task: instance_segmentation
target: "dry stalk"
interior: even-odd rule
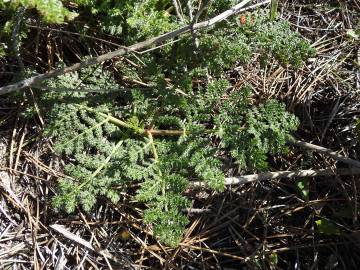
[[[186,33],[192,30],[198,30],[209,27],[226,19],[231,16],[241,12],[243,7],[252,0],[244,0],[227,11],[226,11],[208,20],[199,23],[187,25],[176,30],[142,42],[137,43],[129,47],[123,47],[117,50],[95,57],[91,57],[86,60],[68,67],[63,68],[50,71],[50,72],[38,75],[32,77],[10,85],[5,86],[0,88],[0,95],[1,95],[20,90],[40,83],[46,80],[60,76],[66,73],[73,72],[86,67],[97,64],[116,57],[125,55],[132,52],[136,52],[154,45],[160,44],[163,42]],[[265,4],[269,1],[265,1],[261,4]]]
[[[353,175],[360,174],[360,168],[353,168],[349,169],[331,169],[309,170],[283,171],[254,174],[234,177],[229,177],[225,179],[225,185],[240,185],[257,181],[271,180],[275,179],[286,178],[292,179],[290,178],[309,177],[325,176],[344,175]],[[203,182],[193,182],[191,185],[195,187],[202,187],[207,185]]]

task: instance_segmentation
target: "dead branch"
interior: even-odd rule
[[[298,141],[293,141],[289,143],[299,147],[303,148],[320,153],[333,158],[334,159],[342,162],[347,164],[351,166],[354,166],[360,168],[360,162],[356,160],[346,157],[343,156],[335,152],[330,149],[320,146],[309,143],[302,141],[296,140]]]
[[[136,52],[154,45],[160,44],[165,41],[173,38],[193,30],[197,30],[209,27],[228,18],[229,17],[242,11],[242,8],[252,0],[244,0],[230,9],[208,20],[199,23],[187,25],[176,30],[142,42],[137,43],[129,47],[123,47],[117,50],[96,57],[92,57],[68,67],[54,70],[44,74],[37,75],[13,84],[5,86],[0,88],[0,95],[24,89],[33,85],[38,84],[48,79],[57,77],[64,74],[76,71],[80,69],[106,61],[118,56],[122,56],[127,54],[130,52]],[[265,1],[261,4],[266,4],[270,1]]]
[[[353,175],[360,174],[360,168],[353,168],[349,169],[331,169],[309,170],[283,171],[270,172],[233,177],[229,177],[225,179],[225,185],[240,185],[257,181],[271,180],[275,179],[290,178],[288,179],[303,177],[329,176],[340,175]],[[200,187],[207,185],[203,182],[193,182],[191,185],[194,187]]]
[[[124,265],[124,262],[128,268],[126,269],[133,269],[129,262],[125,262],[123,258],[118,258],[113,256],[108,250],[104,249],[95,248],[90,242],[83,239],[77,235],[67,230],[64,226],[57,224],[53,224],[48,227],[52,228],[55,231],[60,234],[64,237],[81,245],[92,251],[97,253],[116,262],[121,265]]]

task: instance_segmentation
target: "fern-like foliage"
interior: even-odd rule
[[[119,97],[115,95],[111,98],[96,94],[58,94],[52,107],[47,134],[55,139],[54,149],[59,154],[66,155],[69,159],[64,171],[70,176],[61,180],[58,189],[58,194],[53,201],[56,208],[63,207],[71,213],[79,203],[87,212],[94,206],[97,196],[106,196],[115,203],[119,200],[119,187],[126,188],[127,184],[134,182],[142,182],[136,197],[139,202],[146,203],[149,208],[145,212],[144,221],[153,224],[155,234],[166,244],[174,246],[179,242],[188,221],[181,211],[190,204],[183,194],[192,181],[203,181],[216,190],[223,191],[225,174],[222,170],[222,162],[218,158],[220,149],[230,150],[231,155],[238,160],[241,167],[262,169],[266,167],[267,152],[279,152],[285,149],[285,140],[290,137],[289,133],[296,128],[296,121],[294,117],[286,113],[283,106],[274,101],[265,104],[256,109],[250,103],[250,90],[246,88],[233,92],[223,102],[219,97],[227,91],[229,85],[224,79],[210,83],[202,100],[198,94],[196,101],[190,97],[185,99],[183,108],[168,107],[168,111],[173,111],[173,115],[155,116],[162,111],[164,107],[152,108],[151,104],[139,107],[137,99],[144,100],[139,93],[135,93],[125,106],[115,106],[110,102]],[[179,131],[177,136],[148,136],[144,132],[145,123],[153,128],[165,128]],[[212,138],[220,137],[222,145],[213,144]],[[128,117],[122,121],[125,125],[120,124],[113,117]],[[145,110],[153,116],[151,123],[147,121]],[[204,105],[209,103],[214,107],[208,107]],[[62,82],[69,80],[60,78]],[[207,125],[214,126],[210,130]]]
[[[54,205],[71,213],[78,204],[88,211],[95,205],[97,197],[104,196],[116,203],[119,199],[119,190],[125,190],[130,183],[141,183],[134,199],[148,207],[144,212],[144,222],[152,225],[154,233],[165,244],[176,247],[189,220],[181,212],[190,204],[184,193],[194,181],[204,181],[210,188],[220,191],[224,189],[224,159],[229,158],[236,160],[240,171],[266,170],[268,154],[286,152],[286,143],[298,124],[297,118],[285,111],[285,106],[273,100],[260,104],[253,103],[251,87],[234,88],[229,82],[225,72],[239,62],[247,63],[254,52],[268,51],[283,64],[297,65],[312,52],[309,44],[303,41],[298,34],[291,32],[292,45],[289,50],[284,50],[283,32],[290,36],[288,25],[283,22],[271,22],[255,13],[253,22],[239,27],[236,19],[225,22],[205,32],[198,33],[199,44],[197,48],[192,36],[183,37],[179,42],[161,47],[160,51],[143,55],[140,61],[138,56],[130,57],[137,65],[122,63],[117,74],[117,79],[122,77],[136,81],[142,80],[141,87],[135,86],[129,91],[105,91],[119,87],[111,73],[100,68],[88,68],[74,74],[62,76],[48,84],[62,91],[41,95],[44,110],[50,110],[46,135],[53,138],[55,151],[68,161],[64,169],[68,177],[60,181]],[[136,4],[137,12],[154,12],[155,21],[162,21],[157,16],[165,16],[162,10],[151,0]],[[139,23],[142,18],[128,22],[127,29],[139,27],[142,32],[134,39],[140,39],[154,33],[143,29],[146,25]],[[172,27],[173,18],[163,17],[169,20],[158,29],[149,28],[159,33]],[[106,93],[94,93],[102,88]],[[64,93],[63,89],[74,89]]]
[[[264,16],[256,16],[254,26],[250,26],[254,34],[251,39],[258,47],[261,54],[262,62],[265,63],[271,57],[275,57],[278,61],[284,65],[291,65],[295,67],[300,67],[304,58],[306,59],[315,53],[315,49],[311,48],[306,40],[302,39],[298,33],[291,30],[289,22],[279,21],[264,21]]]
[[[47,22],[52,23],[63,23],[65,19],[73,19],[78,15],[74,12],[70,11],[64,7],[62,1],[58,0],[12,0],[10,1],[0,1],[0,9],[13,9],[18,7],[23,6],[28,9],[35,9],[41,14],[43,19]]]

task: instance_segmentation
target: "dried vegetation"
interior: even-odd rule
[[[141,219],[143,209],[137,207],[126,194],[117,205],[103,199],[92,214],[83,213],[80,209],[73,215],[61,214],[53,210],[49,201],[55,192],[54,185],[61,174],[62,161],[52,154],[50,143],[40,138],[44,115],[38,115],[35,122],[21,121],[19,117],[23,109],[22,105],[14,107],[10,100],[0,97],[0,269],[232,269],[357,269],[360,264],[359,176],[327,176],[255,182],[239,186],[230,186],[221,194],[204,189],[188,191],[193,208],[186,210],[191,220],[179,248],[169,248],[154,240],[150,229],[144,226]],[[302,124],[295,137],[324,146],[354,159],[359,159],[359,144],[353,127],[360,114],[359,42],[347,34],[348,30],[357,27],[360,11],[360,2],[356,0],[342,1],[299,1],[280,1],[281,16],[289,20],[294,28],[313,44],[318,53],[301,68],[296,70],[269,62],[266,69],[261,69],[257,61],[230,71],[235,85],[250,83],[257,92],[256,98],[263,100],[274,98],[284,101],[290,110],[300,118]],[[37,38],[25,44],[22,50],[25,65],[36,65],[44,71],[53,67],[55,59],[62,58],[70,63],[78,61],[86,54],[101,54],[117,47],[118,42],[115,37],[79,37],[65,26],[61,29],[41,29],[33,27]],[[270,156],[271,167],[279,170],[337,168],[346,166],[329,157],[292,146],[288,156]],[[17,68],[11,58],[1,63],[1,82],[4,86]],[[104,63],[109,69],[116,60]]]

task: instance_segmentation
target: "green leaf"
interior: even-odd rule
[[[318,219],[320,220],[316,220],[315,222],[317,226],[318,231],[321,233],[329,235],[339,235],[341,234],[341,230],[338,226],[331,222],[326,219]]]
[[[271,253],[269,257],[270,261],[272,265],[277,265],[278,263],[278,257],[277,253]]]
[[[307,179],[301,179],[297,181],[296,185],[299,191],[303,198],[307,201],[309,200],[309,180]]]

